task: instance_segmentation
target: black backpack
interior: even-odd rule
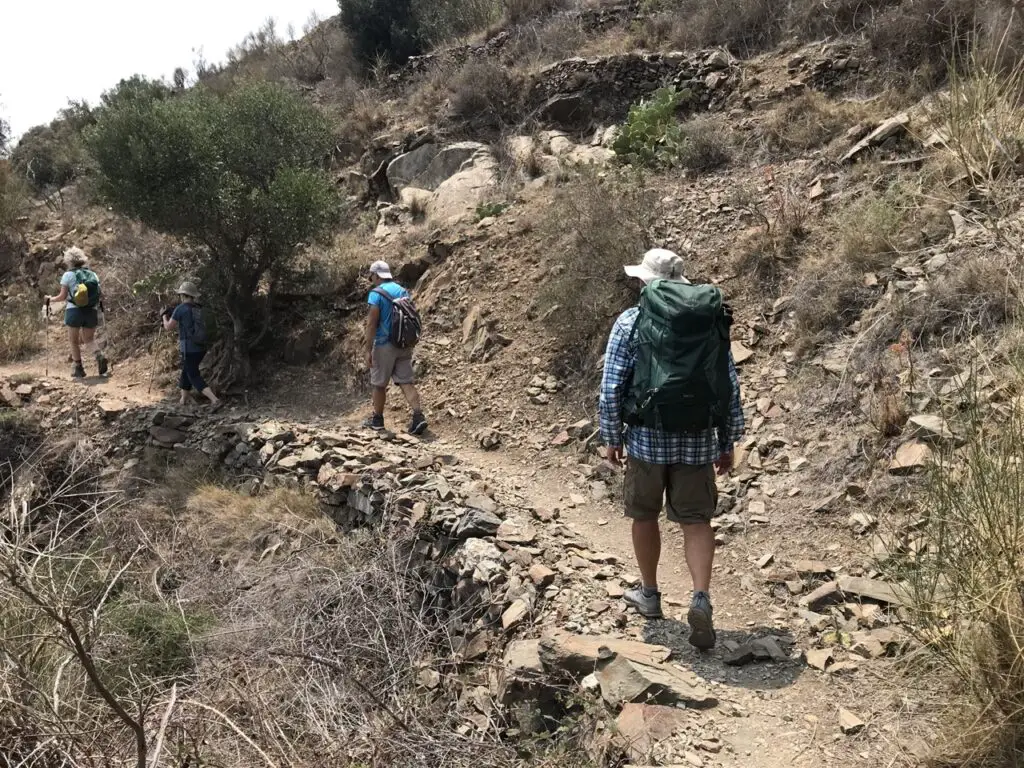
[[[720,443],[725,441],[733,391],[729,368],[731,314],[718,287],[710,285],[694,285],[676,281],[658,279],[646,286],[641,294],[639,310],[629,342],[637,347],[633,377],[624,401],[623,417],[626,424],[649,427],[672,433],[692,433],[717,428]]]
[[[189,313],[190,321],[190,326],[186,331],[186,339],[198,347],[205,349],[207,345],[207,337],[205,325],[202,315],[202,309],[201,305],[195,304],[191,304]]]
[[[398,349],[410,349],[418,343],[421,333],[421,322],[419,314],[410,296],[407,295],[396,299],[381,288],[376,288],[372,291],[385,298],[389,303],[392,309],[389,342]]]

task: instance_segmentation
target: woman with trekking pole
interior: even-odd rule
[[[64,323],[67,328],[71,355],[74,365],[71,376],[75,378],[85,378],[85,372],[82,360],[82,349],[92,350],[95,358],[99,375],[106,375],[109,364],[102,352],[95,344],[95,335],[99,320],[99,307],[101,299],[100,282],[95,272],[88,268],[86,254],[81,248],[71,247],[64,252],[65,271],[60,282],[61,290],[56,296],[46,296],[45,301],[47,315],[51,301],[66,301]]]
[[[202,307],[198,302],[198,290],[192,282],[184,281],[178,289],[179,304],[175,307],[165,309],[161,314],[161,319],[164,329],[169,331],[178,330],[181,367],[179,386],[181,391],[180,404],[185,406],[191,393],[198,392],[207,398],[211,405],[211,412],[216,412],[222,408],[224,404],[202,378],[199,368],[207,350],[206,330],[202,314]]]

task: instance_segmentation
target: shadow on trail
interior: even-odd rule
[[[690,669],[702,679],[729,686],[757,690],[777,690],[793,685],[807,668],[801,659],[778,661],[754,659],[741,666],[726,665],[723,659],[730,655],[729,646],[730,642],[741,646],[756,639],[771,638],[783,652],[791,652],[796,642],[790,633],[767,627],[754,627],[745,631],[717,628],[717,645],[711,652],[700,652],[688,643],[689,628],[684,620],[667,619],[646,622],[641,638],[646,642],[671,648],[675,662]]]

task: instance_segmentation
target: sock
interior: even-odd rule
[[[644,584],[641,584],[641,590],[642,594],[646,597],[653,597],[659,594],[657,585],[652,586],[648,586]]]
[[[702,595],[710,604],[711,600],[709,591],[701,591],[695,590],[693,594],[692,601],[696,602]]]

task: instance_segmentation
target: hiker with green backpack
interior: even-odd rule
[[[92,350],[95,358],[99,375],[106,375],[108,368],[108,362],[100,349],[95,346],[96,329],[99,324],[99,312],[102,298],[99,277],[88,267],[86,253],[80,247],[71,247],[65,251],[63,262],[66,270],[60,280],[61,291],[56,295],[45,297],[47,310],[51,302],[66,301],[64,323],[67,328],[71,354],[74,365],[71,376],[75,378],[85,378],[85,372],[82,360],[82,349]]]
[[[734,445],[745,430],[738,380],[730,349],[731,314],[717,286],[691,284],[683,275],[682,258],[670,251],[655,248],[646,253],[641,264],[624,268],[627,274],[645,282],[638,305],[622,313],[612,328],[606,351],[600,401],[600,427],[609,462],[621,465],[624,451],[628,457],[623,488],[625,516],[632,520],[632,541],[641,576],[640,584],[626,591],[624,599],[646,618],[663,617],[657,575],[661,546],[659,516],[666,506],[668,520],[682,525],[686,560],[693,583],[693,593],[687,617],[690,628],[689,642],[701,651],[713,648],[716,641],[710,590],[715,541],[710,523],[717,506],[716,474],[726,474],[733,466]]]

